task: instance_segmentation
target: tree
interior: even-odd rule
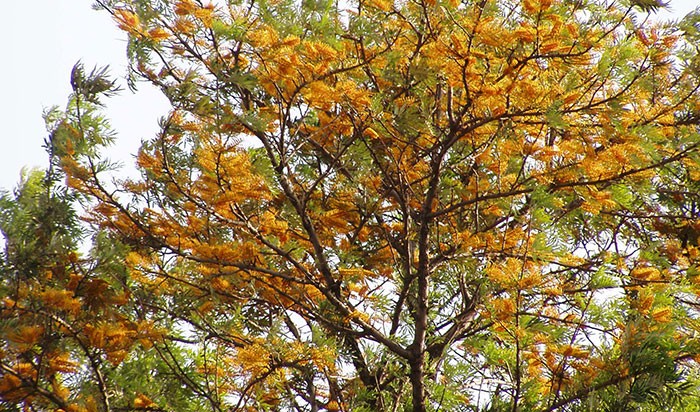
[[[116,178],[104,153],[112,135],[100,112],[99,94],[115,90],[104,70],[87,74],[79,64],[72,74],[73,93],[65,113],[57,113],[50,144],[54,165],[66,174],[66,183],[85,203],[87,223],[115,250],[113,268],[95,272],[94,282],[107,281],[106,309],[115,321],[98,335],[94,323],[105,316],[88,304],[102,291],[81,292],[62,282],[58,291],[77,308],[61,321],[46,316],[39,336],[56,341],[46,330],[63,322],[75,344],[65,352],[90,360],[91,369],[59,371],[66,381],[96,382],[87,375],[109,370],[112,375],[98,379],[93,403],[79,392],[53,399],[56,390],[43,386],[20,399],[28,405],[94,410],[215,410],[327,411],[462,410],[516,411],[697,409],[698,311],[699,168],[700,62],[695,45],[700,19],[693,13],[677,25],[652,23],[644,15],[655,8],[646,2],[494,1],[246,1],[206,4],[191,0],[126,2],[98,1],[129,36],[132,82],[144,79],[160,87],[173,104],[157,136],[144,142],[136,158],[140,178]],[[39,388],[37,373],[4,363],[0,394],[11,403],[7,388]],[[10,340],[16,357],[46,353],[38,337],[23,345],[23,338]],[[150,383],[125,379],[125,362],[141,370],[159,370]],[[173,404],[163,391],[165,381],[190,403]],[[34,322],[16,303],[4,303],[23,322]],[[54,277],[34,282],[40,288],[56,283]]]
[[[155,401],[171,410],[195,410],[201,407],[201,401],[191,398],[179,379],[168,377],[170,370],[157,353],[148,353],[150,339],[159,339],[160,334],[165,334],[171,323],[152,324],[130,299],[127,268],[122,262],[129,249],[106,233],[93,232],[92,244],[86,256],[81,257],[80,249],[88,250],[85,236],[88,230],[80,222],[75,211],[76,201],[83,200],[77,192],[59,183],[67,177],[58,167],[54,140],[60,134],[52,133],[46,143],[51,165],[48,170],[23,171],[22,180],[13,194],[3,193],[0,197],[0,229],[5,240],[5,249],[0,266],[1,280],[0,334],[2,343],[0,355],[0,399],[3,410],[60,410],[77,412],[87,410],[128,410],[134,407],[148,408]],[[72,100],[68,109],[80,116],[81,126],[89,130],[109,128],[106,120],[94,112],[95,107],[80,107],[81,98],[97,106],[97,95],[116,92],[115,84],[106,78],[106,69],[85,74],[79,63],[73,71],[72,82],[81,97]],[[44,115],[49,129],[56,131],[65,119],[60,111],[52,109]],[[168,355],[179,362],[192,355],[180,348],[174,348]],[[109,142],[110,134],[96,137]],[[144,395],[147,390],[153,400]]]

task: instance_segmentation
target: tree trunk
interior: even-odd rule
[[[421,352],[416,358],[411,359],[410,364],[410,380],[412,387],[412,400],[413,412],[426,412],[425,397],[425,389],[423,376],[424,374],[424,353]]]

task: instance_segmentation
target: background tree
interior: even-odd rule
[[[106,233],[93,232],[91,248],[86,238],[88,228],[81,224],[75,211],[80,195],[59,183],[67,177],[53,165],[58,161],[52,148],[58,134],[54,133],[46,140],[51,164],[47,171],[33,170],[24,172],[22,180],[13,193],[3,193],[0,197],[0,227],[5,241],[0,268],[0,344],[0,409],[7,411],[61,410],[71,412],[94,411],[143,410],[157,402],[170,410],[196,410],[202,403],[183,389],[179,379],[171,377],[169,366],[158,353],[148,352],[150,341],[166,333],[172,322],[153,324],[133,302],[134,296],[130,293],[127,267],[122,262],[129,249]],[[73,72],[74,87],[82,87],[81,98],[89,98],[95,105],[97,93],[111,93],[115,86],[104,77],[106,71],[93,71],[88,78],[79,64]],[[78,117],[84,130],[107,131],[108,124],[91,109],[80,107],[77,96],[67,108]],[[57,109],[46,113],[47,124],[53,129],[66,120]],[[180,348],[175,348],[167,355],[179,361],[193,355]],[[108,140],[109,132],[99,138]],[[88,251],[83,257],[79,249]]]
[[[111,137],[99,114],[97,96],[113,87],[103,72],[74,69],[72,102],[55,127],[50,146],[72,189],[90,199],[88,222],[128,248],[118,288],[127,293],[117,309],[126,322],[149,324],[112,364],[118,370],[123,361],[147,370],[143,355],[165,368],[199,410],[505,410],[645,410],[695,407],[698,343],[698,174],[699,64],[695,42],[699,16],[690,14],[680,25],[651,23],[643,18],[651,5],[600,1],[349,1],[247,1],[212,4],[184,1],[98,2],[128,34],[133,80],[145,79],[160,87],[173,105],[157,137],[144,142],[137,156],[140,178],[109,180],[110,165],[101,151]],[[182,411],[144,383],[130,407]],[[109,348],[89,340],[85,348],[109,359]],[[109,410],[107,402],[92,406],[76,398],[80,407]],[[86,301],[67,287],[66,298]],[[65,320],[77,330],[80,319]]]

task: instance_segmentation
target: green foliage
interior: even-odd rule
[[[653,25],[639,16],[665,6],[659,2],[486,1],[350,2],[292,0],[206,4],[195,0],[122,2],[105,0],[98,3],[129,36],[130,80],[144,79],[159,87],[172,104],[157,135],[143,143],[136,157],[137,178],[114,179],[116,168],[105,156],[114,140],[101,100],[118,90],[105,69],[87,70],[78,62],[71,75],[73,90],[65,109],[47,111],[49,171],[27,173],[16,192],[0,197],[0,228],[8,242],[2,268],[0,399],[7,408],[76,411],[166,410],[373,411],[637,411],[698,409],[698,341],[700,160],[697,35],[695,13],[678,24]],[[90,238],[90,253],[78,254]]]
[[[25,170],[21,180],[14,194],[3,193],[0,199],[0,228],[6,241],[4,259],[7,273],[13,273],[24,278],[34,278],[59,257],[74,249],[81,240],[82,234],[72,204],[72,198],[64,190],[52,187],[47,182],[48,174],[39,170]]]

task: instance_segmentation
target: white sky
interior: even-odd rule
[[[4,40],[0,69],[3,93],[0,103],[0,188],[9,189],[16,187],[22,167],[47,167],[47,157],[42,145],[47,135],[42,117],[43,110],[54,105],[64,108],[71,89],[69,80],[72,67],[80,59],[89,71],[95,66],[109,65],[111,75],[118,78],[123,90],[117,97],[102,100],[106,105],[106,114],[119,134],[117,144],[110,151],[110,159],[131,163],[131,154],[136,153],[142,139],[150,138],[157,132],[157,119],[168,112],[167,101],[158,90],[144,83],[135,94],[131,94],[123,80],[126,74],[126,37],[113,23],[108,13],[92,10],[92,0],[33,0],[30,7],[25,1],[1,0],[4,4],[0,19],[0,39]]]
[[[45,108],[55,105],[63,107],[70,92],[70,71],[76,61],[82,60],[88,70],[95,66],[109,65],[113,76],[123,79],[126,72],[125,35],[115,27],[107,13],[91,10],[92,0],[33,0],[30,7],[25,1],[2,0],[4,4],[0,19],[0,39],[4,39],[0,77],[4,91],[0,104],[0,188],[9,189],[14,188],[19,179],[20,170],[24,167],[46,167],[47,158],[42,146],[46,133],[41,115]],[[122,79],[123,92],[117,97],[103,101],[107,106],[106,112],[118,134],[117,144],[110,152],[110,158],[129,163],[141,140],[152,137],[157,130],[157,119],[168,111],[168,103],[158,90],[144,84],[135,95],[129,92]],[[659,18],[680,18],[699,5],[700,0],[671,0],[672,13],[661,12]]]

